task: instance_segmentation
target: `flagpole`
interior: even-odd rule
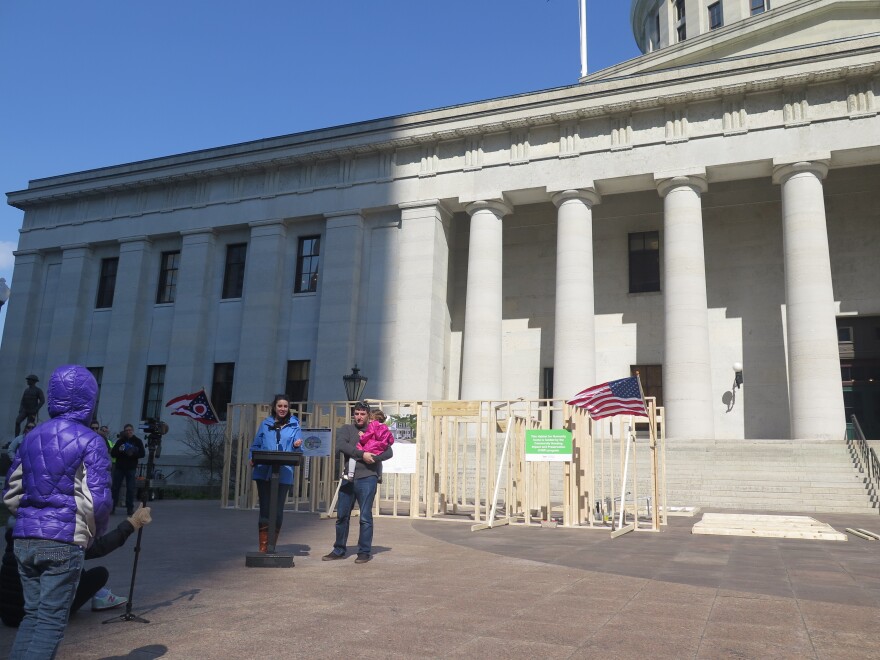
[[[580,76],[584,78],[587,74],[587,43],[586,20],[586,0],[579,0],[580,35],[580,49],[581,71]]]

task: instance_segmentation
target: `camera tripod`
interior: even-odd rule
[[[149,624],[149,620],[132,613],[134,591],[143,530],[143,525],[138,530],[134,550],[135,554],[127,603],[123,614],[103,621],[104,624],[130,621]],[[141,497],[141,506],[146,507],[149,501],[151,482],[154,469],[154,462],[160,451],[161,434],[152,433],[148,434],[148,454],[144,485]]]

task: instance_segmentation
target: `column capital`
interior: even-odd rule
[[[805,172],[811,173],[821,180],[826,177],[829,169],[829,159],[817,159],[815,160],[808,160],[789,163],[778,163],[774,161],[772,180],[774,184],[782,184],[792,176],[798,173]]]
[[[601,196],[594,187],[577,189],[570,189],[551,193],[551,200],[558,209],[564,203],[571,200],[578,200],[583,201],[588,207],[601,203]]]
[[[282,237],[286,235],[287,226],[282,219],[273,219],[250,222],[249,225],[251,238],[263,237],[267,236],[274,237]]]
[[[420,210],[426,210],[429,212],[434,209],[438,210],[442,219],[448,219],[453,215],[449,210],[440,200],[434,199],[421,200],[401,203],[396,206],[406,215],[414,216],[418,216]]]
[[[668,177],[663,177],[659,175],[655,175],[655,182],[659,195],[664,198],[672,191],[678,188],[687,187],[692,189],[699,194],[705,193],[708,189],[708,184],[705,174],[684,174]]]
[[[488,200],[480,200],[472,202],[466,205],[465,210],[471,217],[475,213],[481,210],[489,210],[496,214],[498,217],[502,217],[513,212],[513,207],[503,200],[499,199],[492,199]]]
[[[61,245],[62,254],[62,258],[86,256],[91,252],[91,245],[87,243],[79,243],[75,244]]]
[[[122,246],[129,245],[137,243],[142,243],[145,245],[149,245],[153,242],[148,236],[144,235],[140,235],[138,236],[131,236],[118,239],[118,242],[122,248]]]
[[[188,229],[182,230],[178,233],[185,238],[191,236],[208,235],[213,237],[217,235],[214,229],[209,227],[202,227],[204,228]]]
[[[363,214],[361,209],[347,209],[349,210],[344,210],[328,212],[323,214],[326,219],[331,219],[341,217],[349,217],[353,216],[362,217]]]

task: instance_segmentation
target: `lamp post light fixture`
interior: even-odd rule
[[[735,362],[732,366],[735,376],[733,387],[734,390],[740,388],[743,383],[743,365],[739,362]]]
[[[364,376],[360,374],[360,370],[355,363],[350,374],[343,376],[343,382],[348,402],[352,402],[359,401],[368,379]]]

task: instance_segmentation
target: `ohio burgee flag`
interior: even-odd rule
[[[219,422],[218,418],[203,388],[198,392],[191,394],[186,394],[172,399],[165,405],[173,410],[170,414],[185,416],[207,425],[214,424]]]

